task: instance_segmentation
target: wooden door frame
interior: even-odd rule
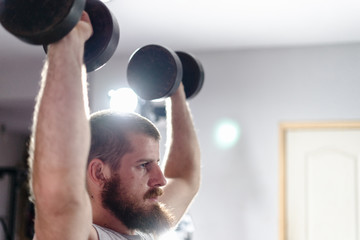
[[[337,121],[331,122],[328,121],[324,122],[284,122],[280,123],[279,128],[279,240],[290,240],[286,238],[287,233],[286,204],[286,137],[287,131],[292,130],[301,130],[327,129],[360,129],[360,121]]]

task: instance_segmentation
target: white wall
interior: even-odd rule
[[[253,240],[261,239],[274,240],[278,238],[278,123],[284,121],[360,120],[360,44],[339,46],[253,50],[241,50],[228,52],[194,53],[204,65],[206,77],[204,87],[197,97],[190,102],[202,149],[203,163],[203,174],[202,187],[192,206],[191,211],[196,229],[195,240],[216,239],[230,239]],[[19,64],[11,64],[12,60],[6,58],[6,64],[0,64],[0,99],[12,103],[20,98],[22,106],[25,101],[33,105],[43,57],[39,56],[34,62],[24,58]],[[107,91],[111,89],[126,86],[125,73],[128,56],[121,58],[112,58],[106,66],[89,76],[92,110],[107,108]],[[213,139],[214,128],[218,121],[226,117],[238,121],[242,128],[242,137],[234,148],[224,151],[217,147]],[[0,120],[9,112],[0,101]],[[13,152],[18,151],[15,142]],[[14,84],[21,83],[23,87]]]
[[[202,149],[203,163],[203,171],[202,187],[190,210],[196,229],[195,240],[216,239],[238,239],[247,240],[262,239],[273,240],[278,239],[278,124],[283,121],[317,121],[340,120],[360,120],[360,44],[354,45],[253,50],[243,50],[227,52],[195,53],[204,66],[206,77],[204,87],[198,96],[190,102]],[[108,107],[106,94],[109,89],[126,86],[125,73],[127,56],[123,58],[114,58],[101,70],[91,74],[90,87],[92,99],[92,111]],[[213,137],[215,125],[223,118],[231,118],[241,124],[242,132],[240,140],[236,146],[226,151],[217,147]]]
[[[38,53],[31,56],[22,56],[20,52],[15,52],[12,56],[0,55],[0,123],[6,124],[6,127],[9,131],[24,132],[28,133],[31,125],[32,112],[34,107],[35,97],[39,88],[40,75],[45,55],[40,46],[38,46]]]

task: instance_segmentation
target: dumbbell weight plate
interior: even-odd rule
[[[127,78],[129,85],[139,97],[145,100],[151,100],[169,97],[175,92],[179,85],[182,78],[182,73],[183,73],[181,61],[175,52],[165,47],[157,45],[147,45],[147,46],[137,49],[130,57],[127,70]]]
[[[104,3],[98,0],[87,0],[85,10],[88,14],[90,18],[93,28],[93,34],[89,40],[85,43],[84,62],[86,65],[88,72],[94,71],[102,67],[114,54],[118,44],[120,35],[119,26],[117,21],[113,14],[109,10]]]
[[[69,32],[76,24],[79,20],[82,12],[85,6],[85,0],[6,0],[0,0],[0,21],[4,28],[23,41],[33,44],[40,45],[46,45],[59,40]]]
[[[187,99],[191,99],[193,97],[198,94],[198,93],[201,89],[203,85],[204,79],[204,71],[202,65],[193,55],[183,52],[177,51],[176,53],[180,59],[182,64],[183,70],[183,74],[182,81],[183,83],[186,96]]]
[[[105,65],[108,60],[112,57],[116,49],[119,42],[120,32],[118,23],[116,19],[104,3],[99,0],[86,0],[85,10],[88,14],[93,28],[93,33],[89,40],[86,41],[85,45],[84,58],[84,62],[86,66],[87,72],[91,72],[97,70]],[[48,46],[44,45],[45,52],[47,52],[47,47]]]

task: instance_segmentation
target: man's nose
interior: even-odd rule
[[[167,181],[160,167],[161,166],[156,165],[152,170],[148,185],[151,187],[161,187],[166,185],[167,183]]]

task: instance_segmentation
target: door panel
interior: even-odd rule
[[[280,179],[281,184],[280,207],[280,240],[359,240],[359,185],[360,127],[360,123],[348,123],[282,124],[280,128],[280,156],[281,160]]]

